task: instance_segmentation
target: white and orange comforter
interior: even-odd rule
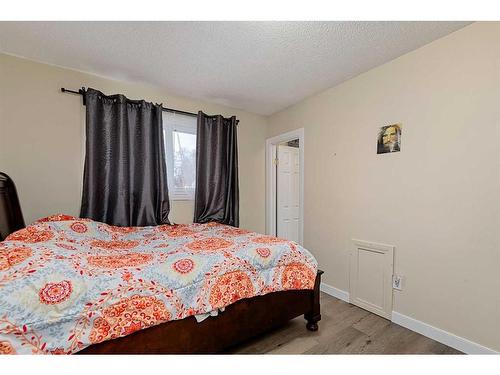
[[[313,289],[317,268],[316,260],[308,251],[293,242],[215,223],[149,227],[116,227],[93,221],[62,215],[55,215],[41,220],[26,228],[12,234],[0,244],[0,354],[23,353],[46,354],[73,353],[93,344],[127,335],[133,332],[168,321],[205,313],[224,307],[238,300],[277,291],[292,289]]]

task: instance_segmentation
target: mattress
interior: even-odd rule
[[[294,242],[216,223],[146,227],[117,227],[94,221],[63,215],[53,215],[12,234],[0,244],[0,354],[72,354],[90,345],[128,335],[136,331],[169,321],[219,310],[239,300],[278,291],[297,289],[313,289],[317,270],[317,262],[309,252]]]

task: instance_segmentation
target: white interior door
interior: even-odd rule
[[[300,198],[300,169],[299,148],[282,145],[277,146],[277,181],[276,186],[277,210],[276,215],[277,221],[276,225],[277,231],[277,236],[293,241],[299,242],[300,210],[299,200]]]

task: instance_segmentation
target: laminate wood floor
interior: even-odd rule
[[[319,323],[319,330],[315,332],[310,332],[306,330],[304,317],[299,317],[291,321],[285,326],[232,349],[229,353],[242,354],[461,354],[461,352],[391,322],[377,315],[323,293],[321,293],[321,311],[322,319]]]

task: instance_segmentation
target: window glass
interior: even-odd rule
[[[194,199],[194,194],[196,174],[196,135],[197,119],[193,116],[163,112],[163,126],[167,167],[167,173],[169,188],[169,197],[173,200],[190,200]]]
[[[173,186],[177,189],[189,189],[194,190],[195,186],[196,149],[196,135],[194,134],[174,130],[172,133],[173,141]]]

